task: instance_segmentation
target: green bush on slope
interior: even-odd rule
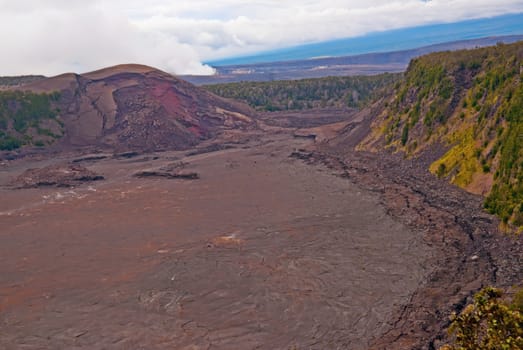
[[[468,305],[459,315],[453,315],[449,333],[455,338],[454,344],[444,346],[439,350],[510,350],[523,349],[523,290],[516,294],[511,304],[502,299],[502,290],[490,287],[486,287],[475,295],[473,304]]]
[[[33,134],[45,136],[55,139],[61,135],[56,135],[48,129],[42,126],[43,123],[50,121],[56,122],[57,127],[61,129],[60,121],[57,120],[57,112],[53,105],[59,98],[59,93],[43,94],[38,94],[30,92],[16,91],[0,91],[0,150],[12,150],[20,147],[25,144],[33,144],[36,142],[41,145],[42,140],[33,140]]]

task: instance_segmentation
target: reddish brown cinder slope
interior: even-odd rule
[[[56,145],[62,148],[93,146],[117,150],[139,150],[148,151],[168,149],[188,149],[201,141],[215,137],[225,130],[242,130],[255,128],[256,123],[251,117],[255,113],[248,107],[239,103],[223,99],[196,87],[165,72],[146,66],[127,64],[108,68],[80,75],[69,73],[31,83],[21,88],[37,92],[61,92],[58,104],[60,117],[65,126],[65,135]]]

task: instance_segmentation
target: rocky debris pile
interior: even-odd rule
[[[307,139],[316,140],[317,135],[311,132],[305,131],[307,132],[302,132],[301,130],[293,133],[293,137],[298,138],[302,138]]]
[[[87,156],[86,156],[78,158],[72,160],[72,163],[89,162],[101,160],[106,159],[109,157],[106,155],[89,155]]]
[[[212,144],[210,145],[205,147],[199,148],[193,151],[186,153],[186,156],[193,156],[201,154],[210,153],[229,149],[234,148],[233,146],[225,144]]]
[[[90,162],[95,162],[101,160],[107,159],[111,159],[123,160],[135,158],[141,155],[141,153],[134,151],[130,151],[128,152],[119,153],[111,154],[107,153],[101,154],[88,154],[78,158],[72,160],[71,163]],[[156,159],[159,157],[155,156],[156,157],[147,157],[147,159]]]
[[[125,152],[114,154],[114,156],[113,157],[117,159],[123,159],[121,158],[128,159],[133,158],[138,156],[141,153],[134,151],[128,151],[130,152]]]
[[[199,174],[195,172],[184,172],[170,171],[158,169],[159,170],[153,170],[141,171],[134,174],[134,177],[142,178],[153,177],[161,177],[169,179],[179,179],[192,180],[199,179]]]
[[[182,161],[178,161],[163,166],[159,168],[153,169],[144,170],[137,172],[132,176],[140,178],[155,177],[160,177],[170,179],[179,179],[192,180],[199,179],[199,174],[195,172],[182,171],[190,164]]]
[[[182,161],[178,161],[162,166],[162,167],[150,169],[139,171],[133,174],[133,176],[139,178],[156,177],[160,177],[170,179],[179,179],[192,180],[199,179],[199,173],[183,170],[190,164]]]
[[[105,178],[104,177],[80,165],[62,164],[64,165],[53,165],[42,168],[28,169],[11,182],[10,185],[15,188],[26,188],[49,187],[73,187],[82,183],[87,182],[102,180]]]
[[[314,163],[315,159],[314,158],[314,153],[303,149],[299,149],[294,151],[288,156],[291,158],[299,159],[304,161],[309,164],[310,164]]]

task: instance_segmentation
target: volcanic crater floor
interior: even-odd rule
[[[424,283],[432,270],[434,251],[419,232],[389,215],[376,192],[358,186],[325,166],[309,164],[289,156],[293,151],[310,145],[313,141],[281,132],[232,148],[188,156],[186,152],[164,152],[127,158],[87,159],[82,165],[105,177],[103,181],[81,184],[72,188],[13,189],[6,186],[12,178],[28,168],[71,162],[74,156],[63,156],[37,161],[17,160],[0,169],[0,296],[0,349],[364,349],[390,328],[393,317]],[[184,171],[197,172],[199,179],[138,178],[131,176],[136,172],[168,166],[183,163]]]

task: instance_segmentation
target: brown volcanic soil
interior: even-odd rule
[[[391,156],[379,156],[351,151],[352,141],[337,139],[313,152],[299,149],[315,148],[311,139],[293,137],[295,123],[291,130],[267,126],[263,134],[252,132],[242,138],[230,136],[237,143],[203,144],[199,150],[156,153],[131,157],[83,157],[82,166],[105,177],[104,181],[86,183],[70,189],[37,188],[18,190],[1,187],[0,224],[0,349],[77,349],[290,349],[432,349],[443,336],[449,312],[461,308],[474,291],[489,282],[505,287],[523,278],[521,240],[514,241],[498,235],[495,220],[480,210],[480,199],[432,178],[417,165]],[[79,159],[77,154],[49,159],[20,159],[0,166],[0,185],[5,185],[28,168],[42,168]],[[144,171],[179,171],[200,176],[193,180],[158,177],[137,178],[132,175]],[[362,135],[369,114],[362,113],[352,116],[341,134]],[[322,133],[317,129],[300,133]]]

